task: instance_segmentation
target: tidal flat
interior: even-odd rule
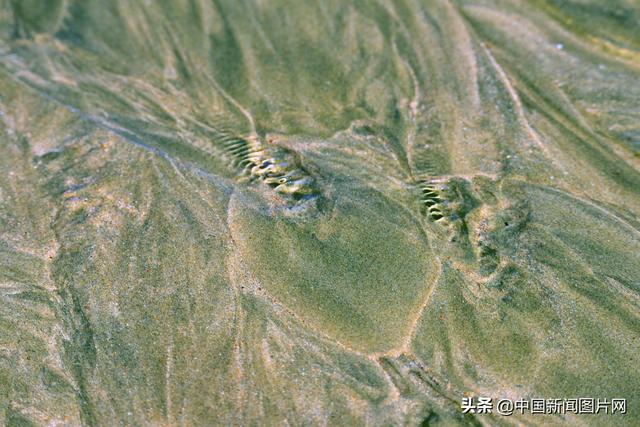
[[[627,0],[0,0],[0,426],[361,426],[640,426],[640,2]],[[509,416],[463,409],[463,398],[626,400],[626,413],[516,412]]]

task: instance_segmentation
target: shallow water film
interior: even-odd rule
[[[640,2],[627,0],[0,0],[0,426],[209,426],[213,425],[444,426],[640,426]],[[508,414],[500,400],[521,404]]]

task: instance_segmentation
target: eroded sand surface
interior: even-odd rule
[[[640,4],[633,0],[340,0],[306,1],[284,0],[4,0],[0,2],[0,418],[6,426],[63,425],[640,425]],[[627,416],[461,415],[462,395],[520,398],[627,398]]]

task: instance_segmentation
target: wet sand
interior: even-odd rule
[[[640,7],[631,1],[417,1],[189,1],[2,0],[0,6],[0,419],[6,425],[637,425],[640,382],[640,96]],[[627,398],[627,415],[462,414],[462,396],[505,398]]]

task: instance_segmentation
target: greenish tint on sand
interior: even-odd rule
[[[0,426],[410,425],[423,426],[532,425],[636,426],[640,424],[640,26],[640,4],[633,0],[306,0],[0,0]],[[627,398],[627,415],[462,414],[462,396],[505,398]]]

